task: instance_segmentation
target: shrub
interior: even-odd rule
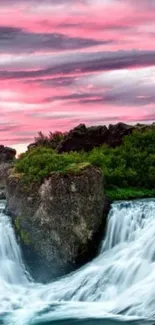
[[[34,138],[34,143],[29,145],[29,149],[31,149],[37,146],[41,146],[50,147],[54,149],[56,149],[64,138],[64,136],[68,133],[64,133],[57,131],[53,133],[51,131],[48,136],[44,135],[42,132],[38,132],[38,136]]]

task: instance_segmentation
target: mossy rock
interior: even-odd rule
[[[30,234],[25,230],[21,229],[21,218],[23,217],[17,217],[14,222],[15,226],[15,227],[20,238],[24,244],[25,245],[30,246],[32,242],[31,241]]]
[[[89,162],[83,162],[81,163],[75,163],[71,164],[67,167],[66,168],[64,172],[65,173],[67,172],[72,173],[76,173],[81,172],[86,169],[92,166],[91,165]]]

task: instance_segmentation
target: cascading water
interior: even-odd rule
[[[155,319],[155,200],[141,200],[137,201],[114,203],[109,214],[106,237],[102,244],[98,257],[88,264],[79,270],[55,282],[45,285],[33,282],[27,272],[22,260],[20,249],[17,243],[9,217],[3,213],[4,201],[0,205],[0,317],[0,324],[14,325],[43,324],[55,324],[56,320],[60,324],[78,324],[82,322],[84,324],[98,324],[104,320],[104,324],[113,324],[117,322],[128,321],[140,321],[140,325],[148,320],[151,325]],[[69,319],[73,321],[69,323]]]

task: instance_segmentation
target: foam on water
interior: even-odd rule
[[[141,200],[139,201],[114,203],[109,214],[106,235],[97,258],[79,270],[55,282],[45,285],[33,282],[27,272],[23,262],[19,246],[16,239],[9,217],[3,213],[4,201],[0,205],[0,314],[4,323],[10,325],[43,324],[50,321],[76,318],[81,319],[95,318],[131,320],[134,319],[155,319],[155,200]]]

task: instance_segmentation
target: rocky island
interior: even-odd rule
[[[81,125],[64,135],[58,133],[48,137],[41,134],[34,143],[29,146],[27,152],[15,159],[16,152],[12,149],[1,147],[0,160],[0,183],[3,190],[3,198],[5,189],[7,202],[6,211],[11,217],[17,237],[20,241],[24,258],[33,277],[39,281],[47,281],[51,278],[60,276],[77,268],[90,260],[96,255],[105,229],[107,213],[109,208],[109,200],[129,198],[151,197],[155,195],[154,183],[155,179],[155,149],[154,145],[155,135],[155,124],[131,126],[120,123],[108,128],[104,126],[86,128],[85,124]]]

